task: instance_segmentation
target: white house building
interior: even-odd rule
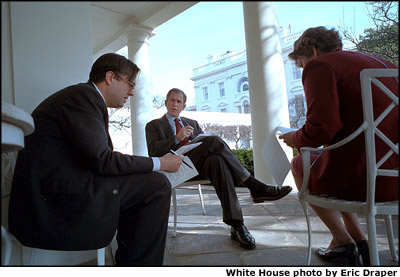
[[[246,50],[239,53],[228,51],[219,57],[209,55],[207,64],[194,69],[194,75],[191,79],[194,83],[196,99],[196,111],[217,112],[240,113],[250,114],[250,104],[247,65],[247,61]]]
[[[248,80],[247,61],[246,50],[239,53],[228,51],[219,57],[210,55],[207,59],[207,64],[198,67],[193,69],[193,77],[190,79],[194,82],[196,101],[196,110],[204,112],[242,113],[246,114],[250,113],[250,101],[249,94],[251,87]],[[300,36],[302,32],[292,34],[285,29],[280,28],[280,41],[284,66],[290,120],[292,127],[300,127],[304,124],[305,118],[305,103],[304,92],[301,81],[301,76],[302,70],[295,65],[295,63],[288,58],[288,54],[293,51],[293,44]]]

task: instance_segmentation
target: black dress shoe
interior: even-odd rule
[[[260,203],[266,201],[271,201],[281,199],[292,191],[292,187],[288,186],[283,186],[280,188],[277,186],[265,185],[263,186],[258,188],[250,191],[250,193],[254,203]]]
[[[357,247],[360,255],[362,259],[362,265],[365,266],[371,266],[370,259],[369,248],[367,240],[364,240],[356,242]]]
[[[239,242],[240,246],[246,249],[254,249],[255,247],[256,246],[254,237],[252,236],[244,224],[243,226],[243,224],[236,228],[232,227],[231,228],[230,230],[231,234],[231,238],[234,240]]]
[[[350,243],[345,245],[344,245],[331,249],[320,248],[315,251],[317,255],[318,256],[325,261],[329,262],[336,263],[343,265],[352,266],[358,266],[359,264],[359,256],[356,245],[355,243]]]

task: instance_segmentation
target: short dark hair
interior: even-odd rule
[[[128,75],[126,79],[133,82],[140,71],[139,67],[131,61],[123,56],[113,53],[107,53],[98,58],[92,66],[91,71],[89,77],[89,81],[95,83],[99,83],[105,80],[105,74],[109,71],[113,72],[119,76],[124,75]]]
[[[177,88],[173,88],[169,90],[166,97],[166,99],[167,101],[171,93],[179,93],[183,95],[183,101],[184,105],[186,103],[187,97],[185,93],[181,90]]]
[[[342,49],[343,44],[340,36],[338,31],[333,28],[329,30],[322,26],[318,26],[320,27],[310,28],[305,31],[304,32],[299,39],[295,41],[294,46],[294,51],[287,56],[291,59],[295,61],[301,57],[312,57],[312,46],[324,53],[334,52]]]

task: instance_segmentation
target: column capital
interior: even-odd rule
[[[156,35],[156,33],[155,29],[143,25],[131,23],[132,24],[128,25],[124,31],[124,35],[129,43],[133,41],[137,42],[146,43],[148,39],[155,35]]]

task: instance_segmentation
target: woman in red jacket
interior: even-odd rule
[[[329,30],[324,27],[308,28],[295,43],[293,52],[289,54],[289,58],[295,61],[298,66],[303,68],[302,79],[307,103],[307,117],[304,126],[296,132],[292,132],[281,136],[285,143],[293,148],[326,146],[331,145],[343,139],[355,131],[363,121],[360,75],[361,70],[368,68],[398,68],[393,64],[380,58],[356,52],[342,51],[342,43],[338,32],[333,29]],[[315,194],[324,194],[342,199],[366,201],[366,165],[364,136],[360,135],[355,139],[341,147],[310,157],[314,162],[310,175],[310,193]],[[369,264],[369,254],[367,241],[360,227],[356,214],[341,212],[344,225],[335,211],[313,206],[312,207],[331,232],[333,238],[327,249],[321,248],[316,251],[317,255],[327,261],[333,262],[341,259],[358,260],[357,247],[361,254],[364,266]],[[398,199],[398,178],[379,176],[376,183],[376,201],[392,201]],[[396,144],[398,140],[398,109],[394,109],[380,125],[382,131]],[[302,184],[302,161],[299,154],[292,160],[292,171],[298,189]],[[380,94],[374,94],[374,109],[378,114],[391,102]],[[395,78],[382,81],[394,94],[398,95],[398,83]],[[393,155],[383,166],[389,169],[398,168],[398,156]],[[383,156],[388,150],[382,141],[377,140],[377,159]]]

